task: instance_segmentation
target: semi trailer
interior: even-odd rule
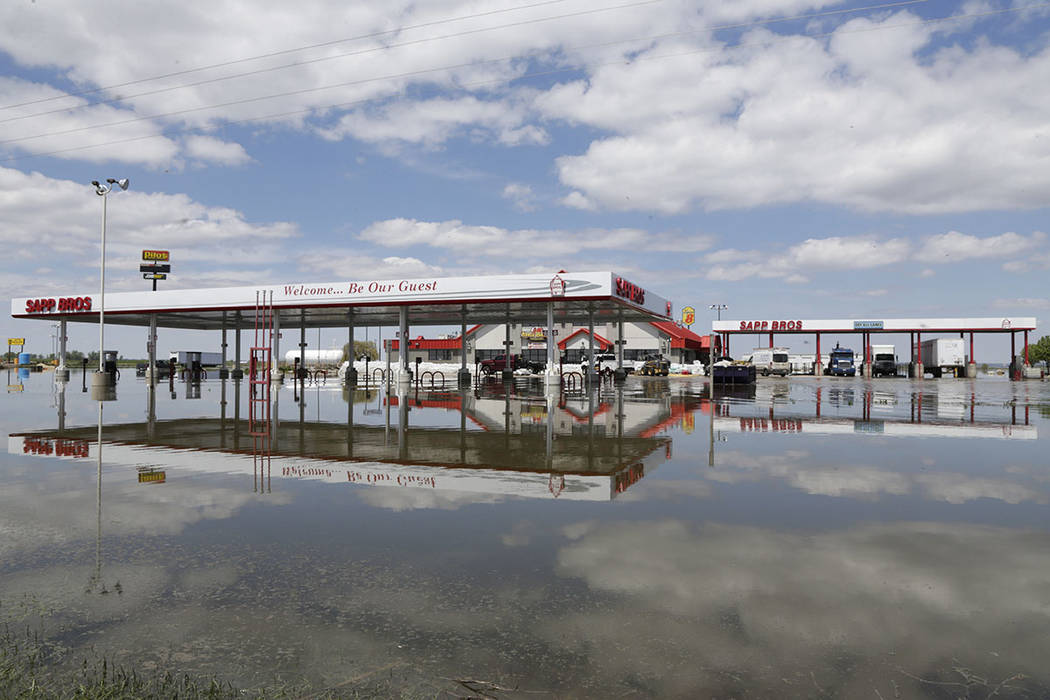
[[[936,378],[946,375],[958,377],[965,376],[966,357],[964,340],[960,338],[937,338],[923,341],[920,346],[921,354],[921,361],[926,371]]]

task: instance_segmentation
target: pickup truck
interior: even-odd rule
[[[484,360],[480,364],[480,369],[483,374],[488,375],[507,369],[507,364],[506,355],[500,355]],[[511,370],[526,369],[532,372],[542,372],[546,366],[542,363],[526,361],[521,355],[511,355]]]

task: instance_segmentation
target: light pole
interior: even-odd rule
[[[713,304],[708,307],[713,310],[716,310],[717,314],[717,320],[721,321],[720,320],[720,316],[721,310],[728,309],[728,305],[724,304]]]
[[[96,194],[102,197],[101,242],[100,273],[99,336],[99,366],[98,373],[100,382],[105,381],[104,354],[104,317],[105,261],[107,203],[108,195],[115,184],[123,191],[127,191],[130,181],[126,178],[118,180],[109,177],[105,184],[100,184],[98,180],[90,182],[96,188]]]

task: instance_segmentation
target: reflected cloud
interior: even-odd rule
[[[557,554],[559,574],[584,580],[591,589],[615,596],[623,616],[612,626],[605,616],[581,612],[549,629],[570,637],[565,641],[604,649],[639,648],[632,640],[651,639],[657,649],[672,651],[694,683],[701,683],[699,667],[711,672],[737,672],[759,653],[764,667],[782,675],[793,669],[832,671],[843,657],[854,667],[834,674],[841,682],[886,676],[887,665],[925,675],[967,663],[979,661],[988,670],[996,667],[1042,671],[1048,649],[1044,632],[1050,620],[1045,571],[1050,544],[1044,533],[962,524],[901,523],[869,525],[842,532],[794,533],[747,526],[697,525],[675,520],[574,526],[565,529],[570,540]],[[646,673],[649,651],[609,659],[620,666],[619,673]],[[671,673],[660,692],[674,694],[683,690]],[[872,694],[870,684],[864,693],[838,692],[844,698]],[[779,679],[768,678],[770,692]],[[684,662],[694,658],[691,672]]]
[[[819,466],[816,456],[804,451],[790,451],[777,455],[755,455],[738,451],[719,452],[717,469],[704,471],[703,476],[712,481],[729,484],[755,482],[765,479],[781,479],[793,487],[808,494],[837,497],[872,498],[882,495],[900,496],[918,493],[929,499],[959,504],[983,498],[995,499],[1011,504],[1026,502],[1047,503],[1048,497],[1046,493],[1006,479],[978,478],[955,472],[926,472],[914,474],[872,466],[845,464],[838,466]]]

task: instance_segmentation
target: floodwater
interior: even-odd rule
[[[756,387],[710,397],[703,378],[629,378],[624,387],[546,395],[541,384],[494,384],[467,390],[413,387],[403,396],[331,383],[273,390],[269,440],[263,400],[250,405],[247,382],[160,383],[152,407],[146,383],[126,372],[103,411],[100,468],[97,407],[77,372],[62,392],[49,374],[9,375],[2,413],[8,449],[0,455],[0,611],[39,610],[44,629],[70,650],[65,663],[92,652],[138,669],[217,676],[248,690],[292,681],[316,691],[382,681],[388,693],[514,697],[1049,697],[1050,688],[1050,382],[818,378],[761,379]]]

